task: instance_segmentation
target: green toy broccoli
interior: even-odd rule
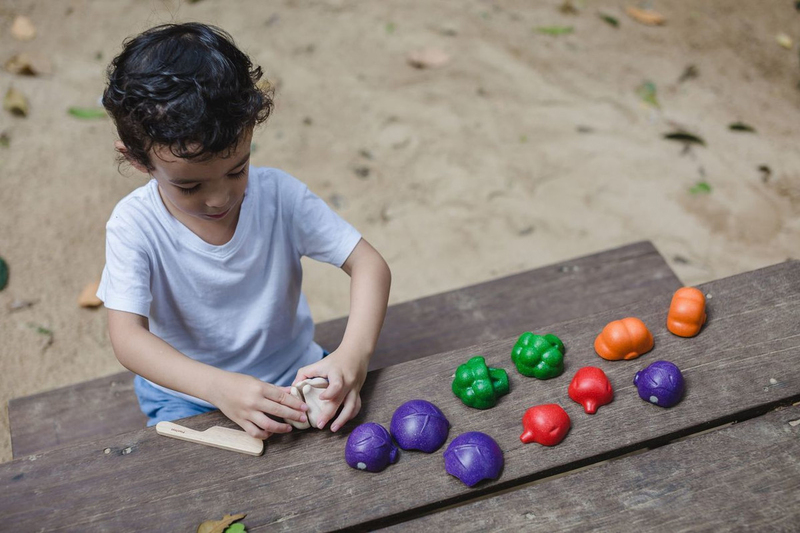
[[[520,373],[526,376],[544,380],[559,376],[564,370],[563,356],[564,352],[564,346],[562,342],[556,335],[548,334],[543,336],[534,334],[530,332],[525,332],[519,338],[512,349],[511,358]]]

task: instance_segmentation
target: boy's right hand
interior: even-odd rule
[[[289,433],[293,427],[287,423],[278,422],[267,415],[303,422],[307,421],[306,413],[308,406],[297,398],[291,395],[287,389],[264,382],[254,377],[238,373],[226,372],[215,388],[209,401],[217,407],[229,418],[240,426],[253,438],[267,439],[274,433]]]

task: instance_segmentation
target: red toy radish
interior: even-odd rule
[[[522,420],[524,431],[520,438],[522,442],[526,443],[535,442],[547,446],[553,446],[559,444],[565,437],[571,426],[570,418],[561,406],[557,404],[545,404],[529,408],[524,415]]]
[[[568,388],[568,393],[570,398],[583,406],[586,414],[594,414],[598,407],[610,403],[613,399],[614,394],[610,382],[605,374],[600,368],[588,366],[578,370],[572,380]]]

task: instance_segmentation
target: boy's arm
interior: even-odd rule
[[[391,277],[390,269],[382,257],[366,240],[361,239],[341,268],[351,277],[350,290],[350,314],[340,346],[327,357],[318,362],[300,369],[294,383],[307,378],[320,376],[328,378],[328,388],[319,397],[325,400],[331,400],[336,407],[343,406],[340,414],[331,426],[331,431],[336,431],[359,412],[361,406],[360,391],[366,377],[369,362],[376,346],[387,308]],[[321,429],[335,414],[335,410],[321,416],[318,424]]]
[[[269,418],[265,413],[304,422],[306,418],[302,411],[308,410],[304,404],[281,388],[261,381],[251,376],[225,371],[189,358],[149,331],[147,318],[136,314],[108,309],[108,326],[114,352],[122,365],[137,374],[164,387],[203,399],[216,406],[227,416],[256,438],[267,438],[273,433],[285,433],[291,431],[292,427]]]

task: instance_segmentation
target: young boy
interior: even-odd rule
[[[234,45],[229,35],[218,28],[191,23],[159,26],[125,42],[123,52],[110,64],[103,104],[114,120],[120,138],[115,149],[134,167],[153,178],[118,203],[107,225],[106,262],[98,295],[108,309],[109,332],[116,357],[135,374],[135,390],[149,425],[218,409],[254,437],[265,439],[274,433],[288,433],[292,426],[274,418],[305,422],[307,406],[288,393],[288,384],[319,375],[330,382],[322,398],[332,400],[317,424],[322,428],[341,410],[330,427],[335,432],[360,411],[360,392],[385,314],[391,277],[384,259],[355,230],[298,180],[277,169],[249,167],[253,128],[267,119],[273,105],[269,94],[256,87],[262,72]],[[340,346],[327,357],[313,339],[314,327],[307,302],[301,291],[301,255],[340,266],[351,278],[350,317]]]

